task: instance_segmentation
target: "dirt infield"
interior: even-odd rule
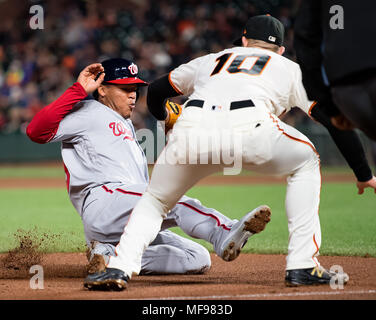
[[[241,254],[234,262],[225,262],[212,253],[212,268],[205,275],[191,275],[137,276],[130,281],[128,289],[122,292],[106,292],[88,291],[83,286],[83,279],[86,273],[85,268],[87,261],[84,253],[54,253],[45,255],[40,263],[44,272],[44,289],[30,289],[30,282],[34,273],[30,273],[26,270],[17,270],[5,268],[3,262],[5,254],[0,255],[0,299],[21,300],[46,299],[50,300],[123,299],[164,299],[183,300],[187,299],[212,300],[216,299],[223,300],[297,300],[316,299],[333,300],[337,299],[356,300],[376,300],[376,258],[358,257],[331,257],[323,256],[320,260],[323,265],[329,268],[334,265],[341,265],[349,275],[351,281],[342,289],[333,289],[329,286],[319,286],[292,288],[284,287],[284,273],[285,255],[269,255]]]
[[[344,289],[334,289],[329,286],[321,286],[290,288],[284,286],[285,255],[269,255],[241,254],[238,259],[232,262],[225,262],[212,253],[212,268],[205,275],[192,275],[138,276],[133,278],[127,290],[122,292],[92,292],[83,288],[83,280],[86,275],[86,267],[87,261],[84,253],[54,253],[42,255],[38,263],[43,267],[44,277],[43,289],[31,289],[30,282],[34,274],[29,272],[29,267],[22,269],[5,262],[7,254],[0,254],[0,300],[73,300],[142,299],[155,300],[160,299],[183,300],[310,300],[376,300],[376,258],[370,257],[332,257],[324,256],[320,257],[321,264],[328,268],[334,265],[339,265],[349,274],[350,280]],[[285,183],[284,178],[276,178],[261,176],[246,176],[212,176],[200,181],[201,185],[226,184],[254,184]],[[29,179],[17,178],[8,179],[2,178],[0,182],[0,188],[38,188],[65,187],[65,180],[60,178]],[[354,177],[350,173],[340,175],[323,175],[323,182],[354,182]]]

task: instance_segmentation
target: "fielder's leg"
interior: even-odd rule
[[[321,242],[321,231],[319,217],[319,207],[321,184],[321,179],[319,157],[312,143],[300,132],[276,118],[274,118],[273,156],[271,161],[255,169],[265,172],[283,175],[287,175],[287,189],[285,203],[289,233],[288,254],[286,258],[286,284],[316,284],[329,283],[334,276],[321,267],[317,259]]]
[[[251,167],[252,170],[264,173],[288,176],[287,181],[287,189],[285,203],[287,217],[288,221],[289,239],[287,261],[286,269],[303,268],[313,267],[318,265],[317,257],[321,241],[321,232],[318,212],[320,196],[321,180],[319,157],[312,143],[304,135],[294,128],[284,123],[277,118],[273,118],[273,125],[270,129],[270,136],[268,139],[272,139],[272,156],[271,160],[258,166]]]

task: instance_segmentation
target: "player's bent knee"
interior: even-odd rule
[[[198,245],[198,246],[194,251],[190,250],[189,249],[191,257],[189,260],[189,264],[187,265],[186,274],[203,274],[207,272],[211,267],[211,258],[209,253],[207,249],[200,245]]]

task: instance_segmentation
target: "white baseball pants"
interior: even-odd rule
[[[140,272],[142,254],[158,233],[163,220],[182,195],[201,179],[216,172],[234,167],[230,170],[239,170],[243,168],[261,173],[287,176],[287,187],[285,205],[288,222],[289,237],[286,269],[309,268],[319,264],[316,257],[321,243],[321,233],[318,213],[321,183],[319,157],[313,145],[306,136],[269,113],[257,108],[247,108],[225,112],[212,112],[197,108],[186,108],[174,128],[168,144],[162,152],[155,165],[148,188],[134,209],[117,248],[117,256],[110,259],[108,267],[122,269],[129,277]],[[234,163],[228,164],[232,157]]]

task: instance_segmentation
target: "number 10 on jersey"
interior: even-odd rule
[[[250,75],[260,75],[269,61],[271,57],[269,55],[261,54],[252,54],[250,55],[236,55],[230,64],[226,69],[228,73],[235,74],[241,72]],[[221,72],[224,66],[229,59],[232,55],[232,53],[228,53],[221,56],[216,59],[217,63],[216,67],[215,67],[210,76],[212,76]],[[257,58],[251,68],[247,69],[248,68],[242,68],[242,65],[247,58]]]

